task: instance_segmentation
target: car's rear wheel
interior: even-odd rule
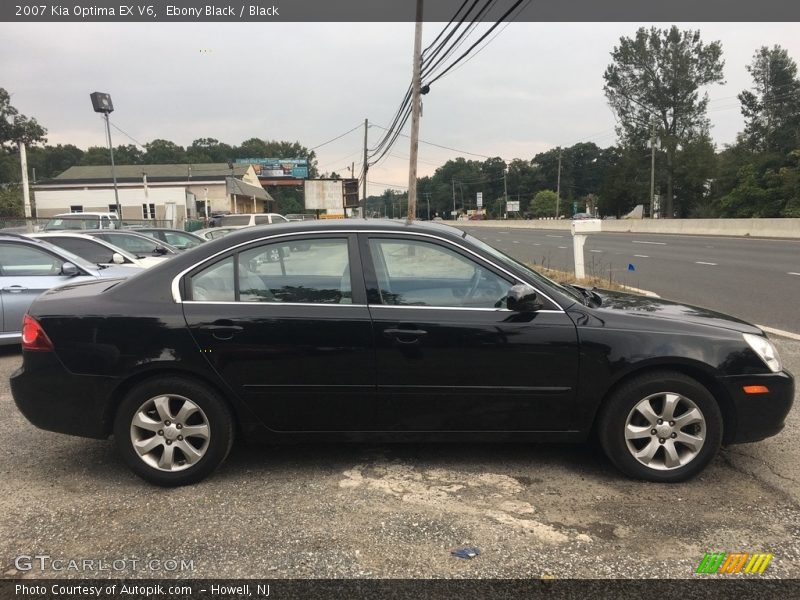
[[[195,483],[208,475],[220,465],[229,453],[234,437],[234,423],[230,408],[212,390],[197,382],[178,377],[160,377],[148,380],[131,389],[122,401],[115,417],[114,428],[115,440],[124,460],[135,473],[151,483],[164,486],[177,486]]]
[[[719,406],[710,392],[696,380],[677,372],[659,371],[641,375],[626,382],[608,398],[598,422],[598,437],[607,456],[621,471],[632,477],[658,482],[679,482],[691,478],[704,469],[717,453],[722,440],[723,422]]]

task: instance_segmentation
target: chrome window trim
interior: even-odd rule
[[[327,236],[339,234],[369,234],[414,236],[433,239],[456,247],[474,256],[480,261],[488,264],[517,282],[531,286],[535,291],[560,309],[558,310],[547,309],[536,312],[565,312],[564,308],[556,301],[525,280],[468,248],[460,244],[436,235],[417,232],[402,232],[380,229],[361,229],[357,230],[343,229],[345,230],[321,231],[306,231],[269,235],[245,241],[234,246],[228,247],[194,264],[178,273],[171,282],[171,292],[175,303],[193,302],[198,303],[207,303],[203,301],[197,301],[183,300],[180,295],[179,283],[182,277],[199,266],[223,254],[251,244],[283,238],[307,235],[322,235]],[[465,309],[470,310],[503,310],[494,308],[488,309],[475,309],[463,307],[428,307],[375,304],[379,307],[392,306],[403,308]],[[290,303],[258,303],[279,305]],[[319,304],[309,304],[315,306]],[[232,304],[241,304],[236,302]]]
[[[367,304],[335,303],[308,303],[286,302],[271,302],[249,301],[204,301],[187,300],[180,302],[183,304],[206,305],[235,305],[239,306],[246,305],[252,306],[256,305],[281,306],[297,306],[320,307],[350,307],[367,308]]]

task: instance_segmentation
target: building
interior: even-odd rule
[[[174,226],[181,227],[186,219],[203,218],[207,201],[209,215],[216,212],[247,213],[267,212],[272,209],[273,199],[261,186],[253,166],[246,164],[209,163],[202,164],[118,165],[115,170],[123,220],[170,220]],[[64,212],[117,212],[111,166],[73,166],[54,178],[33,185],[36,216],[43,219]]]

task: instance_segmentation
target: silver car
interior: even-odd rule
[[[63,284],[102,278],[126,277],[137,273],[142,270],[133,266],[117,266],[102,268],[92,264],[77,256],[42,240],[33,239],[20,235],[0,232],[0,345],[18,344],[21,340],[21,328],[23,318],[33,300],[46,290]]]

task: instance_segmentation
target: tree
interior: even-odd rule
[[[722,49],[718,40],[707,45],[700,40],[700,32],[696,30],[680,31],[675,25],[668,30],[639,28],[634,38],[621,37],[619,46],[615,46],[611,54],[613,60],[604,73],[604,91],[611,107],[620,121],[617,132],[626,143],[632,144],[649,138],[651,127],[655,128],[666,152],[666,174],[665,214],[670,217],[674,214],[673,189],[677,151],[690,138],[708,133],[709,124],[706,115],[708,95],[700,91],[702,87],[715,83],[723,83],[723,70]]]
[[[745,129],[739,140],[750,149],[762,152],[774,152],[787,153],[800,146],[800,81],[797,77],[797,65],[789,56],[786,50],[777,45],[770,49],[766,45],[757,50],[750,65],[746,67],[753,79],[753,91],[743,90],[738,96],[741,103],[741,111],[745,119]]]
[[[146,151],[144,158],[144,164],[175,164],[186,163],[186,152],[184,148],[170,141],[161,139],[156,139],[145,145]]]
[[[10,94],[4,89],[0,87],[0,149],[7,152],[20,142],[30,145],[46,141],[46,129],[39,125],[35,118],[29,118],[19,113],[17,109],[10,104]]]
[[[555,217],[557,201],[557,195],[554,191],[548,190],[544,190],[537,193],[532,202],[530,207],[530,211],[533,217]]]

